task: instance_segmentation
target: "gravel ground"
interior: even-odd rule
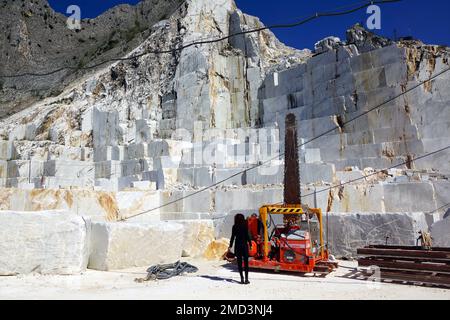
[[[145,268],[138,268],[113,272],[101,272],[89,270],[82,275],[70,276],[52,276],[32,275],[9,277],[0,277],[0,299],[117,299],[174,299],[189,300],[204,299],[209,300],[222,299],[226,300],[233,299],[241,300],[252,299],[269,299],[273,300],[300,299],[326,300],[331,299],[372,300],[395,299],[418,300],[427,300],[431,299],[450,300],[450,290],[402,285],[387,283],[380,283],[371,286],[368,282],[348,277],[355,270],[356,262],[340,261],[340,269],[325,278],[310,276],[303,277],[291,274],[266,272],[251,272],[250,277],[251,285],[242,285],[237,282],[239,275],[234,267],[218,261],[188,260],[189,263],[196,265],[200,270],[196,273],[178,277],[167,280],[139,283],[134,280],[145,276]]]

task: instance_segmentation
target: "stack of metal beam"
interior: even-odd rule
[[[387,281],[399,283],[428,286],[450,287],[450,248],[439,248],[425,249],[421,247],[395,246],[379,246],[373,245],[356,250],[359,256],[358,263],[359,267],[363,268],[363,274],[372,277],[378,273],[381,281]]]

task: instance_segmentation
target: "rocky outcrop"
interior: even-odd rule
[[[85,271],[88,263],[89,254],[90,218],[84,218],[61,211],[22,212],[0,211],[0,275],[12,275],[33,273],[48,274],[77,274]]]
[[[135,48],[153,32],[152,27],[157,23],[169,17],[184,1],[180,0],[156,1],[145,0],[135,6],[125,5],[118,6],[93,19],[85,19],[81,21],[81,29],[70,30],[67,25],[67,17],[54,11],[45,0],[28,1],[22,0],[5,0],[0,5],[0,26],[3,31],[0,37],[1,46],[0,51],[0,75],[10,75],[28,73],[46,73],[69,65],[70,69],[50,74],[42,82],[42,78],[29,76],[14,78],[2,78],[0,89],[0,118],[19,111],[44,97],[57,95],[63,91],[66,86],[75,79],[81,77],[85,72],[78,69],[109,59],[122,56]]]
[[[347,44],[351,45],[355,45],[361,53],[367,52],[382,48],[394,44],[392,40],[379,36],[367,30],[360,24],[356,24],[355,26],[347,31]]]

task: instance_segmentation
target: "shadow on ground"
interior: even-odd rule
[[[237,281],[232,279],[222,277],[214,276],[203,275],[199,276],[199,277],[208,279],[214,281],[218,281],[223,282],[223,281],[231,283],[239,283],[239,284],[241,283]]]
[[[250,268],[250,273],[249,277],[251,281],[252,274],[257,274],[258,276],[257,280],[262,280],[284,282],[288,282],[295,281],[302,282],[302,280],[308,280],[308,282],[321,283],[332,283],[345,285],[345,282],[337,281],[330,279],[330,276],[317,275],[311,274],[306,274],[293,272],[279,271],[258,269],[254,269]],[[347,269],[350,271],[344,275],[334,275],[335,279],[338,278],[343,278],[356,281],[353,284],[358,284],[365,285],[366,283],[357,277],[357,270],[353,268],[344,266],[339,266],[339,268]],[[228,270],[238,273],[238,269],[236,263],[228,263],[221,266]],[[264,275],[276,275],[289,276],[289,278],[265,277],[260,277]],[[336,272],[334,272],[330,275],[332,275]]]

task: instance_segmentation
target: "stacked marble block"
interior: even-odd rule
[[[445,68],[444,57],[437,58],[435,70],[429,70],[431,64],[424,59],[416,73],[410,74],[408,66],[407,49],[394,45],[359,54],[355,46],[349,45],[314,56],[306,63],[282,72],[272,74],[267,77],[260,91],[264,113],[263,119],[266,126],[276,124],[280,126],[280,137],[284,136],[284,119],[289,112],[297,116],[300,143],[307,143],[302,149],[306,161],[312,157],[323,162],[334,164],[339,171],[347,167],[372,168],[380,169],[404,162],[408,156],[413,158],[449,145],[449,133],[450,99],[449,90],[445,90],[450,75],[446,74],[432,82],[431,91],[421,87],[380,107],[378,111],[363,113],[391,99],[421,81]],[[450,171],[449,152],[419,161],[414,166],[419,169],[433,169]],[[335,128],[356,117],[360,117],[341,129]],[[307,141],[325,132],[329,132],[325,136],[308,143]],[[280,139],[282,152],[284,150],[283,139]]]
[[[13,211],[0,211],[0,246],[2,253],[0,257],[0,275],[13,275],[33,273],[50,274],[78,274],[84,272],[87,268],[105,271],[147,266],[163,263],[173,263],[184,257],[199,257],[203,255],[207,247],[214,238],[214,232],[212,220],[191,220],[147,222],[107,222],[76,215],[63,211],[21,212]],[[17,229],[17,232],[10,232]]]
[[[10,187],[27,189],[28,188],[47,188],[74,187],[89,187],[93,185],[95,176],[94,173],[94,165],[92,162],[79,160],[68,160],[58,156],[58,159],[44,160],[34,157],[29,160],[3,160],[3,166],[6,167],[6,175],[3,176],[4,180],[3,187]],[[64,148],[70,152],[69,148]]]
[[[11,159],[11,153],[12,149],[10,144],[8,142],[0,140],[0,187],[5,187],[7,182],[8,174],[8,162],[7,164],[8,159]]]
[[[1,141],[1,167],[0,174],[2,186],[24,188],[92,187],[94,185],[100,190],[117,191],[129,188],[152,190],[168,189],[172,184],[183,184],[187,186],[205,186],[239,172],[243,169],[279,155],[278,142],[270,140],[274,132],[272,128],[259,130],[263,132],[264,141],[253,140],[248,136],[230,139],[225,136],[239,136],[238,129],[219,132],[202,131],[199,141],[189,142],[178,140],[141,138],[129,143],[123,143],[123,132],[116,128],[117,118],[107,113],[100,113],[93,109],[90,122],[98,122],[99,130],[86,125],[86,118],[83,122],[83,132],[88,133],[93,131],[93,148],[79,148],[51,143],[50,147],[33,145],[33,141],[24,140],[16,141]],[[250,172],[246,180],[237,184],[278,184],[282,182],[280,175],[280,161],[275,159],[271,168],[264,170],[270,173],[258,176],[256,171]],[[30,144],[25,147],[32,152],[29,157],[25,154],[18,154],[15,150],[18,144]],[[112,120],[104,123],[96,118],[104,118]],[[209,173],[214,170],[213,178]],[[258,129],[254,135],[258,136]]]
[[[1,186],[25,189],[32,188],[88,187],[93,185],[94,178],[93,153],[93,148],[88,147],[80,141],[79,146],[74,146],[69,143],[63,145],[53,141],[36,141],[36,129],[34,124],[29,124],[25,125],[19,125],[12,130],[9,134],[8,140],[4,141],[0,141],[0,168]]]
[[[8,141],[0,141],[0,186],[25,189],[44,188],[63,188],[78,187],[91,188],[96,185],[100,189],[110,191],[117,191],[128,188],[151,190],[164,187],[164,182],[157,184],[164,168],[177,168],[179,161],[175,150],[171,157],[168,151],[175,142],[151,139],[151,133],[144,133],[150,128],[139,120],[135,122],[133,135],[126,135],[120,126],[117,112],[100,112],[95,107],[83,114],[82,131],[85,135],[92,135],[92,147],[83,146],[74,147],[67,144],[62,146],[56,141],[33,141],[35,135],[31,134],[32,130],[27,128],[31,126],[21,126],[11,133]],[[131,141],[124,142],[129,136],[133,136]]]

